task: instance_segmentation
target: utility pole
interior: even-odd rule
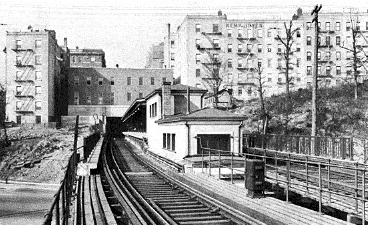
[[[316,5],[314,9],[311,13],[311,15],[315,14],[315,16],[312,21],[312,24],[314,21],[315,27],[315,43],[314,50],[315,48],[314,61],[314,71],[313,78],[312,97],[312,127],[311,136],[316,136],[317,134],[317,95],[318,83],[317,79],[318,75],[318,39],[319,35],[318,18],[318,13],[321,9],[323,5]]]

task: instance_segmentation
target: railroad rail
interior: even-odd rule
[[[196,191],[188,186],[170,177],[162,171],[137,155],[126,141],[118,140],[117,144],[111,141],[104,153],[102,165],[104,176],[115,196],[119,205],[124,209],[125,213],[129,217],[129,221],[123,224],[264,224],[264,223],[227,206],[223,206],[209,197]]]

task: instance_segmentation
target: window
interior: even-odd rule
[[[139,77],[139,85],[143,85],[143,77]]]
[[[162,80],[164,82],[166,82],[166,77],[163,77]]]
[[[356,23],[356,30],[359,31],[360,29],[360,22],[358,20]]]
[[[317,70],[319,71],[317,71],[319,76],[321,73],[321,66],[318,66]]]
[[[213,33],[215,33],[219,32],[219,24],[213,24]]]
[[[79,105],[79,92],[74,92],[74,103],[75,105]]]
[[[21,101],[17,101],[16,104],[16,110],[21,110],[22,106],[22,102]]]
[[[342,52],[338,51],[336,53],[336,59],[337,61],[341,60],[341,53]]]
[[[157,115],[157,102],[150,105],[150,117],[156,117]]]
[[[232,29],[228,29],[228,31],[227,29],[228,37],[232,37]]]
[[[22,87],[20,86],[16,86],[16,95],[21,95],[22,91]]]
[[[350,31],[350,22],[346,22],[346,31]]]
[[[331,52],[326,52],[326,60],[331,60]]]
[[[238,82],[242,82],[243,80],[243,74],[242,73],[238,73]],[[232,77],[232,74],[231,75]]]
[[[238,29],[238,38],[242,38],[243,36],[243,30],[242,29]]]
[[[91,57],[91,62],[95,62],[96,60],[96,58],[95,57]]]
[[[200,63],[200,54],[196,54],[196,63]]]
[[[326,45],[329,46],[330,44],[330,36],[326,36]]]
[[[155,83],[154,77],[151,77],[150,81],[151,80],[150,84],[151,82],[151,85],[154,85]]]
[[[318,22],[318,28],[321,29],[321,22]]]
[[[219,39],[214,39],[213,42],[213,47],[215,48],[219,48]]]
[[[232,83],[233,79],[233,76],[231,72],[229,73],[228,74],[228,82],[231,83]]]
[[[262,59],[258,59],[258,65],[257,63],[259,69],[260,68],[262,67]]]
[[[175,58],[175,53],[170,53],[171,57],[171,61],[172,59],[174,62]]]
[[[242,51],[243,44],[242,46],[242,44],[238,44],[238,53],[241,53]]]
[[[22,71],[16,71],[16,80],[21,80],[22,75]]]
[[[299,67],[300,67],[301,59],[302,58],[297,58],[296,66]]]
[[[312,75],[312,67],[311,66],[307,66],[307,75]]]
[[[40,95],[41,93],[41,86],[36,86],[35,89],[35,95]]]
[[[72,62],[75,63],[76,60],[74,59],[77,57],[73,56],[72,58]]]
[[[247,52],[251,52],[252,46],[252,44],[247,44]]]
[[[41,101],[36,101],[35,104],[35,110],[37,111],[41,110]]]
[[[331,67],[330,66],[326,66],[326,75],[331,75]]]
[[[311,61],[312,56],[311,52],[307,52],[307,61]]]
[[[270,57],[267,61],[267,67],[270,68],[271,68],[272,64],[272,60]]]
[[[258,52],[261,53],[262,51],[262,44],[258,44],[257,49],[258,47]]]
[[[282,82],[282,78],[280,76],[278,79],[278,83],[281,83]]]
[[[232,59],[228,59],[228,68],[232,68]]]
[[[86,83],[89,87],[91,84],[91,77],[87,77]]]
[[[267,52],[272,52],[272,49],[271,44],[267,44]]]
[[[296,50],[296,52],[300,52],[301,50],[301,44],[299,43],[297,43]]]
[[[173,40],[171,40],[171,41],[170,45],[171,43],[171,47],[172,49],[175,45],[175,41]]]
[[[281,67],[281,59],[279,57],[277,60],[277,66],[278,68]]]
[[[311,36],[307,36],[307,45],[311,45]]]
[[[41,115],[37,115],[36,114],[35,119],[36,124],[41,124]]]
[[[341,75],[341,66],[336,66],[336,75]]]
[[[271,37],[271,33],[272,34],[270,29],[269,31],[268,29],[267,33],[267,37]]]
[[[196,47],[199,48],[200,48],[201,39],[200,41],[200,39],[196,39]]]
[[[110,95],[110,104],[112,104],[113,106],[114,102],[114,92],[111,92]]]
[[[139,93],[139,98],[143,98],[143,93]]]
[[[307,22],[306,26],[307,24],[306,29],[309,30],[311,29],[311,22]]]
[[[232,44],[228,44],[228,48],[227,48],[229,53],[233,52],[232,51]]]
[[[278,44],[278,46],[277,50],[280,54],[281,52],[281,47],[282,49],[281,44]]]
[[[336,45],[339,46],[340,46],[341,40],[340,36],[336,36]]]
[[[20,40],[16,40],[16,49],[18,49],[22,48],[22,41]]]
[[[298,32],[297,30],[296,37],[301,37],[301,34],[299,30]]]
[[[241,96],[242,94],[242,88],[239,87],[238,90],[238,96]]]
[[[36,55],[35,58],[35,64],[37,65],[41,65],[41,55]]]
[[[351,75],[352,70],[351,69],[352,67],[351,66],[347,66],[346,69],[346,71],[347,75]]]
[[[114,77],[111,77],[110,80],[110,85],[114,85],[115,81],[114,82]]]
[[[201,32],[201,24],[196,24],[195,26],[195,30],[197,33]]]
[[[326,22],[325,25],[325,29],[326,31],[330,31],[330,22]]]
[[[40,48],[42,43],[41,40],[36,40],[35,42],[35,46],[36,48]]]
[[[252,87],[250,86],[249,85],[247,91],[248,95],[251,95],[252,93]]]
[[[127,77],[127,85],[131,85],[131,77]]]
[[[240,69],[243,65],[242,64],[242,59],[238,59],[238,66]]]
[[[366,30],[368,30],[368,22],[366,22]]]
[[[91,96],[87,95],[89,96],[86,96],[86,102],[87,104],[91,104]]]
[[[127,94],[127,101],[131,101],[131,93],[129,91]]]
[[[74,79],[74,85],[79,85],[79,76],[75,76]]]
[[[336,31],[340,31],[341,27],[341,26],[340,22],[336,22],[335,25],[335,29]]]
[[[318,60],[322,59],[321,58],[321,52],[318,52],[317,57]]]
[[[253,38],[253,31],[250,27],[248,30],[247,28],[247,32],[248,38]]]
[[[268,82],[272,82],[272,78],[270,77],[268,77]],[[268,75],[271,76],[271,74]]]
[[[103,85],[103,78],[98,78],[98,85],[101,86]]]
[[[198,67],[196,70],[196,77],[200,77],[201,73],[200,75],[200,69]]]
[[[262,38],[263,34],[262,29],[257,29],[257,36],[258,38]]]
[[[103,93],[101,93],[103,92],[99,93],[98,100],[98,104],[102,105],[103,103]]]
[[[16,58],[16,64],[18,65],[22,65],[22,57],[19,55],[17,55]]]
[[[167,133],[163,133],[163,149],[165,149],[175,151],[176,135],[176,134]]]

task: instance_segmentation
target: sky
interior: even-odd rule
[[[282,1],[270,0],[259,0],[255,1],[237,0],[138,0],[131,1],[121,0],[65,0],[61,1],[47,0],[11,0],[0,0],[0,48],[4,49],[6,31],[26,31],[29,24],[35,29],[44,29],[55,30],[59,45],[63,44],[64,37],[68,38],[68,47],[73,49],[77,46],[81,48],[100,48],[105,50],[107,67],[114,67],[118,63],[120,67],[135,68],[143,68],[146,62],[146,57],[151,45],[161,43],[167,33],[167,23],[171,24],[172,30],[176,29],[188,14],[211,14],[216,15],[219,9],[228,15],[228,19],[255,18],[290,18],[296,11],[298,7],[309,13],[317,3],[323,5],[322,11],[326,12],[358,7],[362,11],[368,11],[368,2],[359,0],[347,3],[339,0],[312,1],[298,0],[286,0]],[[5,55],[0,51],[0,66],[1,76],[3,76]]]

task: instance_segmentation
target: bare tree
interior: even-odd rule
[[[1,142],[3,142],[5,146],[9,144],[9,142],[7,134],[6,126],[5,122],[6,118],[6,98],[6,91],[4,87],[0,84],[0,124],[2,127],[4,131],[4,140],[0,142],[0,146],[2,145]]]
[[[255,81],[256,79],[257,92],[258,90],[260,105],[260,118],[261,118],[263,123],[262,126],[262,130],[263,134],[267,134],[268,124],[270,117],[269,113],[266,109],[264,97],[265,91],[265,82],[266,84],[265,78],[262,73],[263,73],[263,69],[261,64],[259,62],[256,69],[256,71],[257,75]]]
[[[351,43],[347,43],[345,47],[345,41],[341,47],[345,49],[352,54],[351,61],[348,65],[352,66],[353,70],[353,76],[354,94],[354,98],[358,100],[358,80],[360,76],[360,68],[364,68],[367,72],[367,68],[366,65],[368,60],[367,59],[367,52],[365,52],[361,42],[363,42],[367,43],[367,41],[362,33],[361,34],[359,23],[359,19],[357,16],[354,21],[353,16],[350,16],[350,20],[351,28],[350,27],[351,35]],[[346,42],[349,42],[349,40],[346,40]]]

